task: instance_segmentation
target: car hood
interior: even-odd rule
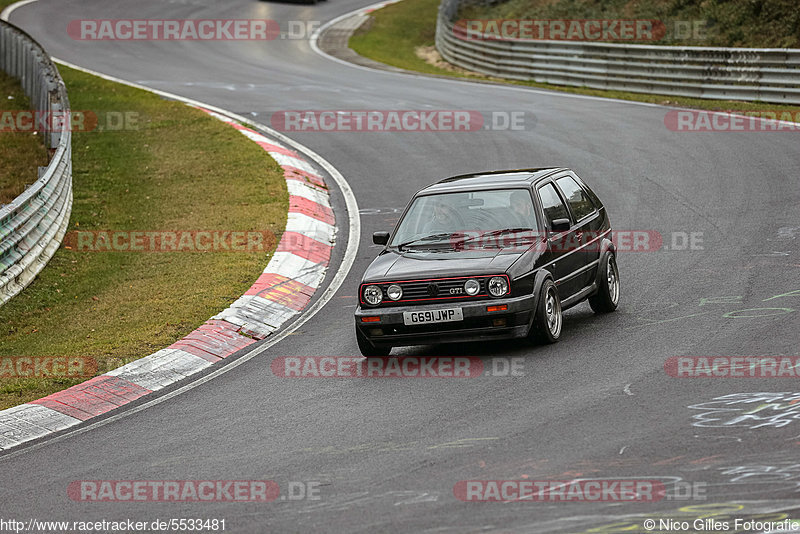
[[[434,277],[461,276],[504,273],[523,253],[517,250],[494,249],[492,250],[448,252],[414,251],[400,252],[388,250],[379,255],[365,271],[364,282],[375,282]]]

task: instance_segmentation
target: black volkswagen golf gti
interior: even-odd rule
[[[604,206],[591,189],[569,168],[540,168],[479,173],[448,178],[419,191],[407,206],[393,233],[377,232],[373,236],[373,242],[385,247],[367,269],[359,288],[359,304],[355,313],[357,343],[363,356],[386,356],[393,346],[400,346],[529,337],[548,343],[556,342],[561,335],[562,311],[587,299],[596,314],[614,311],[619,301],[620,283],[609,219]]]

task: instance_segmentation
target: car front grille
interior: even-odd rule
[[[377,285],[383,290],[383,302],[376,307],[385,307],[395,305],[409,305],[453,301],[476,300],[490,298],[487,288],[488,280],[494,276],[505,276],[503,275],[484,275],[480,276],[471,276],[447,278],[407,280],[369,284],[361,284],[361,303],[365,304],[363,300],[363,288],[368,285]],[[470,279],[476,279],[481,287],[476,295],[468,295],[464,290],[464,283]],[[388,298],[387,288],[394,284],[399,285],[403,292],[402,298],[394,302]]]

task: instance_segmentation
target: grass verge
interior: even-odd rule
[[[271,231],[278,239],[285,225],[288,198],[282,170],[266,152],[231,127],[181,103],[164,100],[155,95],[60,66],[73,110],[91,110],[99,119],[97,130],[73,133],[73,177],[74,201],[69,231],[96,230],[167,231],[194,230]],[[84,357],[96,360],[98,374],[161,349],[184,336],[245,292],[262,271],[272,252],[82,252],[62,246],[36,280],[24,291],[0,309],[0,369],[8,369],[9,357]],[[0,378],[0,409],[27,402],[84,380],[71,378],[5,378]],[[123,129],[111,131],[109,121],[121,112],[130,118]]]
[[[715,0],[697,1],[675,0],[650,0],[646,2],[632,2],[628,0],[605,0],[601,2],[594,0],[509,0],[491,5],[473,4],[463,10],[459,18],[478,19],[561,20],[566,19],[599,20],[657,20],[662,22],[667,34],[655,44],[723,47],[789,48],[800,46],[800,13],[796,0]],[[686,32],[685,23],[697,24],[697,32]]]
[[[723,100],[711,100],[692,98],[562,86],[533,82],[518,81],[494,78],[476,73],[466,73],[436,66],[421,57],[423,50],[429,52],[434,45],[436,19],[439,0],[404,0],[371,13],[372,20],[353,35],[348,44],[359,55],[393,66],[416,72],[475,80],[499,82],[571,93],[707,110],[752,111],[797,111],[799,107],[755,102],[746,102]]]
[[[33,183],[37,178],[37,167],[47,165],[49,159],[47,151],[40,136],[34,132],[24,132],[0,131],[0,204],[6,204],[10,202],[25,190],[26,185]],[[2,102],[0,113],[9,120],[13,120],[13,112],[30,110],[30,101],[23,91],[19,79],[13,78],[0,70],[0,98]],[[1,123],[5,125],[5,119]]]

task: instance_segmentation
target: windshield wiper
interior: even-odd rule
[[[398,250],[402,251],[404,248],[414,244],[429,241],[434,241],[441,240],[446,238],[449,239],[452,234],[450,233],[436,233],[438,234],[433,234],[412,240],[401,244],[397,246]]]

